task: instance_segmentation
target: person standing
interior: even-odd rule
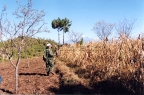
[[[54,59],[53,61],[54,55],[52,49],[51,50],[52,45],[50,43],[46,45],[46,49],[45,49],[43,57],[46,64],[46,69],[47,75],[48,77],[50,73],[54,74],[53,69],[54,71]]]

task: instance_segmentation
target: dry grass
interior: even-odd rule
[[[112,40],[108,42],[101,42],[103,41],[97,42],[91,42],[87,44],[81,45],[83,46],[71,45],[70,47],[66,46],[61,47],[59,51],[59,57],[60,59],[65,61],[65,63],[64,64],[70,67],[78,76],[78,77],[89,80],[89,82],[93,84],[98,82],[101,81],[108,80],[110,79],[116,81],[116,80],[120,80],[123,81],[123,85],[124,85],[129,89],[133,91],[134,93],[139,92],[138,90],[131,87],[138,83],[143,83],[143,78],[144,80],[143,73],[143,68],[140,68],[140,56],[139,52],[142,48],[142,42],[141,40],[131,39],[120,38],[117,40]],[[135,84],[133,85],[134,84],[129,84],[131,80],[135,80]],[[70,71],[68,70],[63,70],[66,71]],[[117,77],[114,79],[113,78],[113,77]],[[65,68],[63,67],[62,67],[63,69]],[[71,76],[66,76],[69,77]]]
[[[79,76],[75,75],[73,71],[68,67],[63,63],[65,62],[59,62],[58,60],[58,63],[56,58],[55,60],[57,65],[56,66],[58,67],[56,67],[58,71],[55,71],[61,75],[61,78],[62,82],[65,82],[62,84],[66,85],[64,84],[74,84],[81,83],[84,81],[79,78],[77,77]]]

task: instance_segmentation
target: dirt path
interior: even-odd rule
[[[52,75],[48,76],[45,76],[46,73],[45,68],[45,64],[41,58],[31,58],[33,59],[26,60],[22,60],[19,67],[19,79],[18,94],[55,94],[55,90],[58,89],[59,89],[60,82],[59,78],[60,78],[59,74]],[[0,94],[15,94],[15,75],[13,66],[8,62],[4,63],[0,63],[0,74],[2,77],[2,83],[0,85]],[[28,65],[28,61],[29,63],[29,68]]]

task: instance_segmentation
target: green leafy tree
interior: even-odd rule
[[[61,20],[59,17],[58,19],[54,19],[52,22],[52,27],[53,29],[57,29],[58,33],[58,44],[60,45],[60,33],[59,33],[62,29],[62,25]]]
[[[64,33],[69,32],[69,29],[71,25],[72,24],[70,20],[66,18],[62,19],[58,18],[59,19],[54,19],[52,22],[52,27],[53,29],[57,29],[58,31],[58,42],[60,46],[60,33],[59,32],[63,30],[63,45],[64,43]]]
[[[84,41],[83,38],[81,38],[80,43],[80,45],[83,45]]]
[[[64,33],[69,32],[69,29],[72,24],[72,21],[68,20],[70,19],[64,18],[66,19],[62,19],[62,23],[63,35],[63,45],[64,43]]]

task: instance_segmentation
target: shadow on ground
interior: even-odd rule
[[[12,94],[14,93],[8,90],[2,89],[0,89],[2,91],[7,93],[8,94]]]
[[[92,89],[89,88],[82,85],[83,84],[72,85],[68,84],[70,85],[65,85],[61,84],[59,88],[59,89],[52,88],[48,89],[50,90],[56,94],[91,94],[106,95],[111,95],[111,94],[115,95],[119,94],[120,95],[136,95],[136,94],[138,95],[138,93],[137,93],[133,91],[131,90],[133,89],[129,89],[123,85],[121,81],[117,81],[105,80],[106,81],[96,82],[98,83],[93,83],[91,86]]]
[[[118,95],[116,94],[124,95],[122,94],[127,95],[131,94],[131,95],[135,93],[131,91],[125,87],[124,87],[120,81],[116,82],[114,82],[106,80],[107,81],[104,81],[93,84],[93,87],[94,91],[93,89],[93,94],[111,94]]]
[[[25,75],[23,76],[29,75],[27,76],[33,75],[46,76],[46,74],[36,73],[19,73],[19,75]]]
[[[63,86],[61,85],[59,89],[52,88],[48,89],[57,94],[93,94],[91,93],[92,91],[92,90],[87,88],[87,87],[84,86],[80,84],[76,84],[78,85],[67,85]]]

